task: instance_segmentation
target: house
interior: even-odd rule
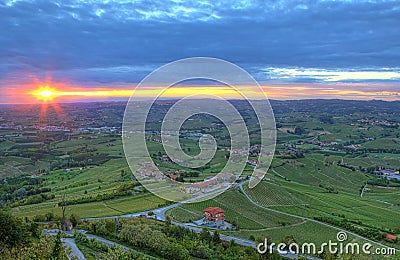
[[[166,174],[173,180],[176,180],[179,176],[180,178],[180,174],[178,173],[175,174],[171,173],[170,174]]]
[[[73,227],[73,223],[70,221],[65,221],[65,223],[64,230],[67,231],[71,231]]]
[[[43,176],[43,174],[38,174],[35,173],[29,177],[33,179],[35,178]]]
[[[139,168],[139,172],[142,176],[147,177],[149,177],[155,179],[160,180],[164,179],[164,175],[157,169],[154,167],[150,165],[145,165],[145,166],[140,169]]]
[[[394,241],[398,238],[397,237],[393,235],[389,234],[386,235],[386,239],[388,239]]]
[[[207,192],[210,188],[211,190],[211,186],[216,184],[216,182],[215,177],[214,179],[210,179],[206,180],[203,182],[191,184],[191,185],[186,191],[189,193],[203,192]]]
[[[208,207],[203,210],[203,223],[214,227],[219,227],[224,225],[225,218],[224,214],[225,214],[224,210],[218,207]]]

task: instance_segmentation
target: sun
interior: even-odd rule
[[[50,101],[54,99],[57,95],[57,91],[55,89],[51,88],[48,86],[43,86],[31,93],[39,99],[45,101]]]

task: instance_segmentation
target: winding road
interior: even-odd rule
[[[65,247],[70,249],[69,259],[85,260],[86,259],[84,255],[77,246],[74,238],[61,238],[61,240]]]
[[[389,247],[383,244],[369,239],[359,235],[355,233],[326,223],[318,221],[314,219],[296,215],[276,210],[260,205],[251,199],[251,197],[244,191],[243,186],[244,184],[248,182],[249,181],[246,181],[239,184],[240,189],[242,192],[251,203],[256,206],[271,212],[277,213],[296,218],[298,218],[319,224],[339,231],[342,232],[353,235],[353,236],[364,240],[369,242],[369,243],[377,245],[381,247],[388,248],[390,248]],[[400,250],[396,249],[395,248],[396,252],[400,252]]]
[[[336,230],[342,232],[344,232],[358,238],[362,239],[378,246],[388,248],[388,246],[361,236],[353,232],[322,222],[309,218],[288,213],[272,209],[261,205],[255,202],[244,190],[243,185],[249,182],[248,180],[237,184],[237,185],[246,198],[254,205],[267,211],[268,211],[292,217],[301,219],[304,221],[308,221],[316,223]],[[164,207],[152,210],[154,215],[148,218],[153,218],[160,221],[166,221],[166,212],[169,210],[179,206],[192,200],[193,198],[188,200],[169,205]],[[220,239],[227,241],[233,241],[238,244],[249,247],[256,248],[256,243],[253,241],[234,236],[220,234]],[[92,218],[86,218],[83,220],[99,220],[103,219],[126,218],[137,218],[143,216],[147,216],[148,211],[144,211],[135,213],[115,216],[111,216]],[[125,250],[133,250],[127,247],[122,246],[114,242],[94,235],[88,234],[82,230],[77,231],[83,233],[89,238],[93,238],[102,243],[106,244],[110,246],[121,246]],[[181,223],[172,221],[171,224],[182,227],[187,228],[195,232],[200,233],[202,229],[189,223]],[[297,259],[299,255],[288,253],[286,254],[281,254],[282,256],[293,259]],[[307,256],[308,259],[318,259],[314,257]],[[209,196],[213,194],[208,194],[205,196]],[[400,251],[396,249],[396,253]],[[214,232],[209,232],[212,234]],[[72,246],[69,248],[73,248]]]
[[[66,238],[62,237],[61,240],[66,249],[69,249],[68,255],[69,259],[85,260],[86,259],[84,255],[77,246],[71,232],[62,232],[66,235],[71,237]],[[58,229],[42,229],[42,233],[52,236],[56,236],[60,230]]]

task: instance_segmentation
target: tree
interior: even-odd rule
[[[218,231],[215,231],[213,235],[213,238],[212,239],[214,244],[216,245],[220,243],[221,243],[221,241],[220,236]]]
[[[166,246],[166,255],[171,259],[191,259],[189,252],[183,245],[175,243],[171,243],[167,248]]]
[[[168,214],[166,217],[166,222],[167,226],[170,226],[171,224],[171,218]]]
[[[294,130],[294,134],[299,135],[305,134],[306,132],[304,128],[297,126],[296,126]]]
[[[29,240],[29,234],[27,228],[19,218],[14,217],[10,214],[0,210],[0,245],[8,247],[13,247],[22,244],[26,244]]]
[[[39,225],[35,222],[31,221],[29,224],[29,230],[33,237],[36,238],[40,238],[41,230],[40,232]]]
[[[54,259],[59,259],[62,250],[61,233],[62,232],[58,232],[56,238],[54,246],[52,251],[51,258]]]
[[[208,241],[207,242],[211,241],[211,237],[210,233],[207,228],[202,228],[202,230],[200,234],[200,239],[204,241]]]
[[[175,180],[179,182],[185,182],[184,177],[182,176],[178,176]]]
[[[50,212],[49,212],[45,214],[44,217],[46,221],[51,221],[55,219],[54,213]]]
[[[26,189],[22,187],[22,188],[19,189],[15,191],[17,198],[20,199],[26,197],[27,193]]]
[[[70,220],[74,227],[76,227],[78,223],[78,218],[73,214],[70,215]]]
[[[65,212],[67,208],[67,203],[65,201],[65,194],[63,194],[61,205],[62,206],[62,210],[61,225],[61,229],[64,231],[68,230],[67,229],[67,225],[65,217]]]
[[[56,259],[52,255],[56,239],[52,236],[41,236],[39,240],[34,240],[27,245],[20,244],[12,248],[6,248],[0,245],[0,253],[1,259]],[[57,260],[68,260],[67,253],[66,253],[63,246],[58,256]]]

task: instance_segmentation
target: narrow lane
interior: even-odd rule
[[[70,254],[69,255],[69,259],[85,260],[86,259],[84,255],[77,246],[75,242],[75,239],[71,238],[61,238],[61,240],[65,247],[71,250]]]

